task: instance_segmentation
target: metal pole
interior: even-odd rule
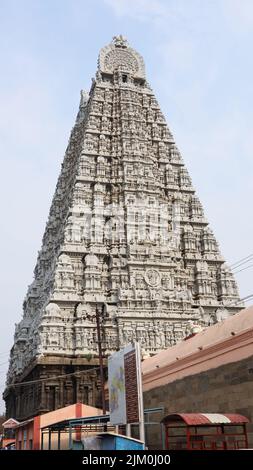
[[[58,449],[59,451],[61,447],[60,442],[61,444],[61,431],[62,430],[58,429]]]
[[[132,424],[128,423],[126,425],[126,435],[129,437],[131,437],[131,425]]]
[[[102,407],[104,416],[106,413],[105,397],[104,380],[103,360],[102,350],[101,341],[101,334],[100,325],[99,312],[98,305],[96,305],[96,315],[97,331],[98,345],[99,359],[100,373],[101,387]]]
[[[73,445],[72,436],[72,425],[73,424],[69,423],[69,449],[72,450],[72,443]]]
[[[51,450],[51,428],[49,428],[48,443],[48,450]]]

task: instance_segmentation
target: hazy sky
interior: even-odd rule
[[[14,324],[21,319],[23,299],[28,285],[32,280],[33,272],[60,166],[78,107],[80,89],[88,89],[95,72],[99,49],[109,42],[114,35],[123,34],[136,49],[144,56],[148,80],[156,95],[189,170],[195,187],[228,264],[253,253],[252,239],[253,227],[252,209],[253,181],[253,79],[253,4],[251,0],[0,0],[0,49],[1,61],[0,90],[1,232],[0,308],[1,312],[0,376],[0,394],[3,390],[8,359],[8,352],[13,340]],[[252,267],[236,275],[242,297],[252,293]]]

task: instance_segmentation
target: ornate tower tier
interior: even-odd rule
[[[99,404],[98,352],[95,309],[99,309],[103,348],[105,357],[132,340],[139,341],[144,354],[153,354],[174,344],[188,334],[194,324],[204,327],[238,311],[240,307],[236,283],[219,250],[217,242],[209,226],[187,170],[155,97],[146,79],[143,58],[127,44],[127,41],[120,35],[100,51],[97,72],[89,93],[81,92],[81,100],[76,122],[72,131],[53,200],[34,274],[34,279],[25,298],[23,318],[16,327],[5,393],[7,415],[21,419],[78,401],[94,405]]]

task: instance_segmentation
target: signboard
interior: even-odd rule
[[[136,351],[132,350],[124,355],[125,382],[125,389],[126,411],[126,423],[139,423],[139,411],[138,388],[137,370],[136,363]]]
[[[108,360],[108,377],[109,393],[110,415],[110,422],[117,425],[121,424],[138,423],[142,421],[143,414],[141,372],[140,350],[138,342],[128,345],[123,349],[110,356]]]

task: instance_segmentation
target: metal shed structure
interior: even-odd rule
[[[100,432],[109,431],[114,431],[116,427],[109,423],[110,415],[101,415],[98,416],[65,420],[45,427],[41,429],[41,450],[50,450],[55,449],[59,450],[66,449],[83,449],[82,442],[82,437],[96,434]]]
[[[201,413],[200,413],[177,413],[167,415],[162,421],[165,428],[165,441],[166,449],[173,450],[235,450],[248,448],[248,444],[246,424],[249,423],[248,418],[238,414]]]

